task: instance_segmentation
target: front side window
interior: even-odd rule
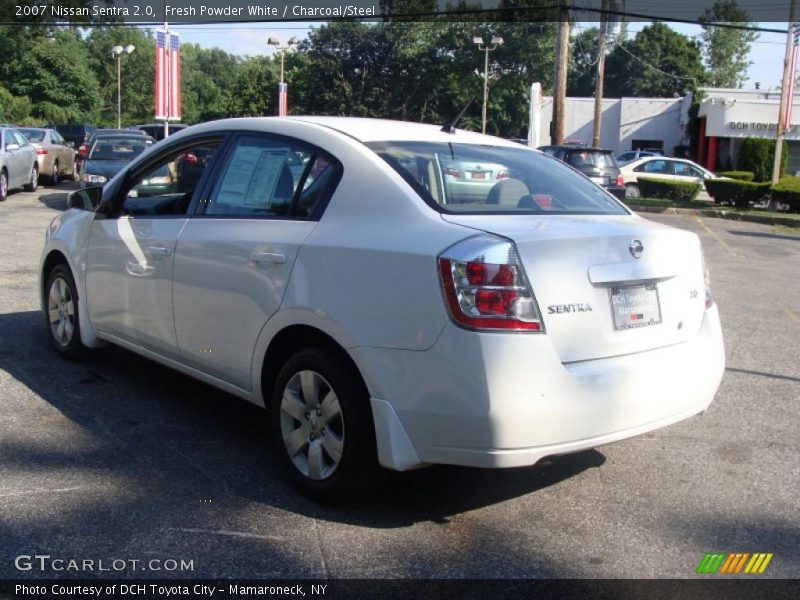
[[[122,208],[122,213],[130,216],[183,215],[187,213],[190,203],[204,173],[211,167],[212,161],[218,142],[211,141],[197,144],[188,148],[184,148],[158,161],[133,179],[125,188],[125,196]]]
[[[484,214],[505,213],[530,214],[628,214],[624,207],[611,195],[558,160],[539,153],[519,148],[450,143],[416,142],[373,142],[366,144],[400,174],[428,204],[440,212]]]
[[[24,147],[28,145],[29,143],[27,139],[20,133],[17,131],[12,131],[12,133],[14,137],[16,142],[20,147]]]
[[[313,215],[317,206],[328,199],[339,171],[336,161],[320,150],[288,141],[258,136],[241,136],[234,146],[205,207],[204,215],[211,216],[308,218]]]

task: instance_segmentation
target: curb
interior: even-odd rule
[[[632,204],[628,204],[629,208],[637,212],[668,214],[678,214],[700,216],[750,222],[769,225],[780,225],[790,227],[800,228],[800,219],[793,219],[789,218],[742,214],[735,211],[720,210],[714,209],[696,209],[673,207],[644,206]]]

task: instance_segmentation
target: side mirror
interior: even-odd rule
[[[100,203],[103,189],[101,185],[78,190],[69,194],[67,204],[68,208],[73,208],[81,210],[94,211]]]
[[[12,142],[12,143],[7,143],[5,149],[8,151],[18,150],[20,148],[19,144]]]

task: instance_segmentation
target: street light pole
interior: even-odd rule
[[[285,45],[278,38],[270,36],[266,43],[273,46],[280,51],[280,80],[278,85],[279,93],[279,97],[278,116],[285,116],[286,110],[286,100],[283,96],[288,95],[288,90],[284,80],[284,65],[285,51],[289,49],[292,45],[298,44],[300,40],[294,36],[289,39]]]
[[[124,47],[120,46],[116,46],[112,47],[111,52],[112,59],[116,59],[117,63],[117,114],[118,118],[117,123],[117,128],[121,130],[121,58],[123,54],[130,54],[135,50],[135,46],[130,44]]]
[[[483,100],[482,111],[482,133],[486,134],[487,118],[488,92],[488,77],[489,53],[505,42],[501,36],[494,36],[489,44],[484,45],[483,37],[478,36],[474,36],[473,41],[478,47],[480,51],[484,51],[485,55],[484,72]]]

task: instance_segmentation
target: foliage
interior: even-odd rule
[[[230,102],[230,116],[264,116],[276,113],[277,99],[277,85],[280,75],[269,57],[248,57],[241,62],[236,73],[235,93]]]
[[[786,177],[779,180],[776,184],[771,187],[772,199],[775,201],[788,204],[790,212],[800,212],[800,177]]]
[[[355,22],[332,22],[312,30],[295,55],[286,77],[292,81],[293,96],[298,98],[297,111],[312,114],[332,114],[389,118],[438,123],[450,122],[471,96],[478,100],[467,112],[459,126],[480,130],[480,107],[482,98],[484,55],[472,41],[472,36],[481,35],[485,39],[501,34],[506,42],[490,54],[489,108],[487,132],[508,137],[525,137],[528,121],[528,95],[531,82],[540,81],[545,87],[551,85],[554,50],[554,25],[547,23],[417,23],[397,22],[370,24]]]
[[[710,26],[709,22],[735,22],[740,26],[756,25],[747,20],[747,12],[737,7],[736,0],[718,0],[711,8],[706,10],[701,20],[703,27],[701,35],[704,60],[709,76],[709,83],[712,87],[729,88],[741,88],[747,78],[747,70],[752,63],[749,59],[750,45],[759,38],[758,32],[752,31]]]
[[[580,32],[572,38],[572,50],[570,54],[570,59],[567,88],[568,95],[574,97],[591,97],[595,95],[599,43],[598,38],[600,30],[596,27],[591,27]]]
[[[39,36],[31,42],[28,50],[9,68],[15,75],[7,82],[12,95],[29,97],[32,103],[31,117],[47,121],[51,116],[78,122],[93,122],[97,120],[99,105],[99,83],[89,64],[87,48],[77,33],[72,31],[57,31],[51,36]]]
[[[741,181],[753,181],[755,174],[750,171],[719,171],[717,175]]]
[[[697,43],[675,31],[663,23],[655,23],[642,29],[633,40],[623,41],[615,45],[606,60],[605,97],[661,97],[684,96],[686,92],[694,89],[705,82],[706,74],[701,61],[701,53]]]
[[[754,172],[754,181],[761,182],[771,181],[774,164],[774,157],[776,142],[772,140],[760,138],[746,138],[742,142],[737,159],[737,170]],[[784,140],[782,147],[781,164],[780,173],[784,172],[786,168],[788,159],[788,146]]]
[[[750,205],[763,199],[770,192],[770,184],[735,180],[715,179],[717,180],[709,180],[705,183],[707,192],[712,196],[716,204],[730,204],[738,208],[749,208]]]
[[[637,182],[640,192],[643,197],[669,200],[679,202],[686,202],[694,200],[702,187],[700,183],[676,181],[665,180],[656,178],[638,177]]]
[[[122,46],[133,45],[136,49],[130,54],[123,54],[120,59],[122,126],[152,122],[154,112],[155,42],[150,32],[133,27],[109,27],[107,28],[94,28],[86,39],[86,44],[90,58],[90,65],[97,77],[103,84],[100,89],[100,124],[117,127],[117,60],[111,58],[111,50],[112,46]]]

